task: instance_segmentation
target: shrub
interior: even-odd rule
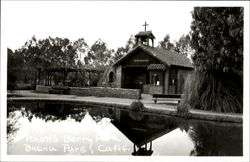
[[[207,73],[203,73],[196,71],[192,75],[190,80],[187,82],[184,94],[184,101],[180,106],[179,111],[187,111],[182,109],[187,109],[191,108],[205,110],[210,111],[223,112],[227,112],[242,113],[243,109],[243,78],[241,73],[217,73],[213,72]]]
[[[187,118],[188,118],[188,114],[190,107],[189,103],[188,102],[191,98],[191,93],[194,82],[193,81],[194,79],[192,74],[189,74],[187,77],[185,84],[184,93],[185,94],[181,96],[181,100],[179,105],[177,107],[177,114],[182,117]]]
[[[135,101],[133,101],[130,106],[131,109],[135,111],[143,111],[144,107],[143,103],[139,100]]]

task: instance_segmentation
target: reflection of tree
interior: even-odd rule
[[[191,125],[188,131],[189,136],[190,136],[194,143],[194,148],[190,153],[190,155],[197,156],[223,156],[227,155],[234,156],[238,156],[242,155],[242,127],[238,126],[226,125],[221,125],[213,123],[208,123],[194,122],[196,123],[191,124]]]
[[[92,116],[92,119],[97,123],[98,123],[104,118],[102,116],[98,115],[96,116]]]
[[[38,102],[34,103],[23,103],[22,106],[17,104],[14,106],[18,107],[14,109],[21,109],[21,113],[23,117],[24,115],[31,123],[32,118],[34,117],[39,118],[45,120],[45,122],[50,121],[54,122],[55,121],[60,121],[65,120],[68,118],[73,119],[77,122],[81,122],[84,118],[86,114],[87,110],[80,105],[67,104],[51,103]]]
[[[183,131],[188,132],[189,128],[189,124],[187,120],[181,119],[180,118],[179,124],[179,128],[183,133]]]
[[[19,124],[18,120],[21,116],[22,115],[18,115],[16,111],[11,111],[13,112],[9,112],[7,118],[7,142],[10,143],[13,139],[13,138],[19,129]]]
[[[24,102],[20,103],[8,103],[8,111],[10,112],[16,110],[21,110],[21,114],[27,118],[30,122],[34,117],[42,119],[46,121],[53,121],[51,122],[65,120],[68,118],[73,119],[77,122],[81,122],[84,118],[87,112],[91,115],[94,121],[99,122],[105,117],[111,118],[112,119],[114,115],[114,108],[106,108],[102,107],[102,108],[90,106],[79,104],[58,103],[58,102],[54,103],[54,102]]]
[[[144,115],[141,111],[131,110],[132,111],[128,111],[130,112],[128,113],[130,118],[135,121],[142,121],[144,119],[145,115],[145,113]]]
[[[114,115],[114,108],[105,108],[101,107],[103,108],[93,108],[88,110],[90,111],[88,111],[92,118],[96,123],[98,123],[105,117],[112,119]]]

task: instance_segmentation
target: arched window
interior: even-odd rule
[[[114,81],[114,76],[115,78],[114,72],[111,71],[109,74],[109,83],[115,82]]]

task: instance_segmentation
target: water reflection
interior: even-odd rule
[[[32,118],[34,117],[39,118],[45,120],[45,122],[50,121],[54,122],[55,121],[59,121],[66,120],[68,116],[69,117],[73,119],[77,122],[81,122],[86,114],[87,109],[86,109],[83,107],[72,107],[72,105],[70,104],[47,103],[45,103],[47,102],[32,102],[28,103],[12,103],[11,105],[12,109],[21,110],[22,115],[25,116],[31,123]]]
[[[227,124],[190,120],[184,120],[179,118],[154,114],[145,113],[120,109],[110,108],[86,107],[85,105],[77,104],[65,104],[38,102],[30,102],[28,103],[8,103],[8,119],[17,123],[21,121],[20,117],[16,119],[14,114],[21,114],[22,118],[28,120],[30,124],[26,122],[23,127],[30,125],[28,135],[25,136],[27,141],[27,136],[33,136],[39,138],[45,135],[52,135],[51,132],[55,133],[59,142],[52,147],[58,152],[51,152],[51,154],[77,154],[80,152],[81,155],[132,155],[136,156],[141,155],[145,156],[156,155],[165,155],[218,156],[231,155],[242,156],[242,125],[234,124]],[[14,154],[28,154],[24,151],[20,153],[20,147],[25,144],[25,139],[21,142],[15,142],[8,146],[9,153]],[[8,127],[13,129],[7,132],[9,136],[17,134],[25,129],[18,124],[12,124],[8,123]],[[74,137],[73,144],[65,142],[65,137],[70,139]],[[44,144],[44,148],[48,148],[48,144]],[[41,130],[38,132],[38,125]],[[75,143],[76,139],[81,140]],[[36,152],[31,154],[38,154]],[[33,132],[35,129],[37,132]],[[46,151],[44,154],[48,154]]]
[[[13,111],[12,111],[8,113],[7,120],[7,142],[10,143],[12,142],[19,129],[20,125],[19,122],[19,118],[20,120],[21,115]]]
[[[228,155],[233,156],[237,156],[242,155],[243,149],[242,140],[243,136],[242,131],[242,127],[241,125],[230,123],[232,124],[224,124],[206,123],[205,124],[200,121],[190,121],[190,127],[188,131],[188,135],[191,137],[195,145],[194,148],[190,153],[190,155],[197,156],[224,156]]]
[[[170,117],[166,118],[167,117],[153,115],[134,111],[126,111],[122,110],[118,112],[120,113],[116,113],[115,119],[111,121],[113,125],[117,127],[134,145],[134,151],[131,155],[150,155],[153,153],[152,146],[152,141],[172,131],[178,127],[178,122],[174,117]],[[162,124],[162,123],[166,123],[167,124]]]

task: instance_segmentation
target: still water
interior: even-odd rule
[[[87,107],[83,105],[71,104],[62,104],[50,102],[33,102],[25,103],[8,103],[7,134],[8,147],[7,150],[9,155],[154,155],[165,155],[169,156],[173,155],[180,156],[242,156],[243,152],[242,129],[242,124],[209,122],[194,120],[186,120],[179,118],[164,115],[152,114],[113,108]]]

